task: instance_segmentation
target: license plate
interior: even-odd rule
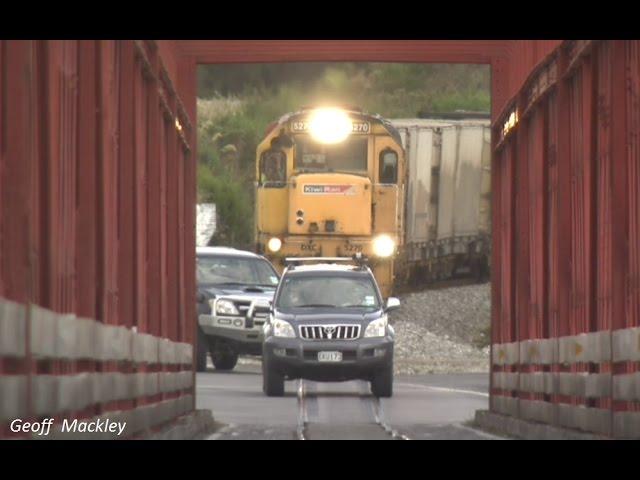
[[[322,352],[318,352],[318,361],[323,362],[338,362],[342,361],[342,352],[332,351],[320,351]]]

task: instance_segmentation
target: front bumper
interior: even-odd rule
[[[393,359],[394,339],[389,335],[384,337],[370,338],[364,338],[348,341],[332,340],[326,341],[309,341],[298,338],[285,338],[269,336],[263,343],[263,356],[269,366],[284,375],[289,379],[301,378],[318,381],[340,381],[358,379],[368,380],[376,372],[388,365]],[[340,362],[318,362],[318,355],[319,351],[341,351],[343,360]]]
[[[248,344],[260,344],[263,340],[263,329],[264,319],[258,320],[254,319],[253,327],[247,327],[247,318],[240,316],[216,316],[201,314],[198,318],[200,327],[205,335],[210,336],[221,337],[236,342]]]

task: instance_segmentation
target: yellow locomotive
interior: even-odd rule
[[[317,107],[302,109],[284,116],[269,128],[265,138],[257,147],[256,238],[257,250],[271,260],[278,270],[284,268],[284,257],[345,257],[360,252],[367,257],[384,296],[390,295],[394,281],[394,261],[404,242],[404,183],[406,170],[404,152],[398,130],[380,116],[368,114],[355,107]]]

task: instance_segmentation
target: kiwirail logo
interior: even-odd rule
[[[108,419],[88,420],[82,420],[76,419],[72,420],[64,419],[61,424],[60,433],[114,433],[118,436],[122,435],[126,427],[126,422],[116,422]],[[54,418],[48,418],[38,422],[28,422],[21,419],[16,419],[11,422],[10,428],[13,433],[29,433],[38,436],[48,436],[51,432],[52,427],[54,422]]]

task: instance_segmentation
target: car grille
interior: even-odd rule
[[[344,325],[303,325],[299,327],[301,338],[308,340],[352,340],[358,338],[360,335],[360,325],[346,324]]]
[[[253,313],[253,317],[255,325],[260,325],[264,324],[269,314],[269,308],[261,307],[255,307]],[[251,305],[251,301],[233,301],[241,316],[246,316],[249,310]]]

